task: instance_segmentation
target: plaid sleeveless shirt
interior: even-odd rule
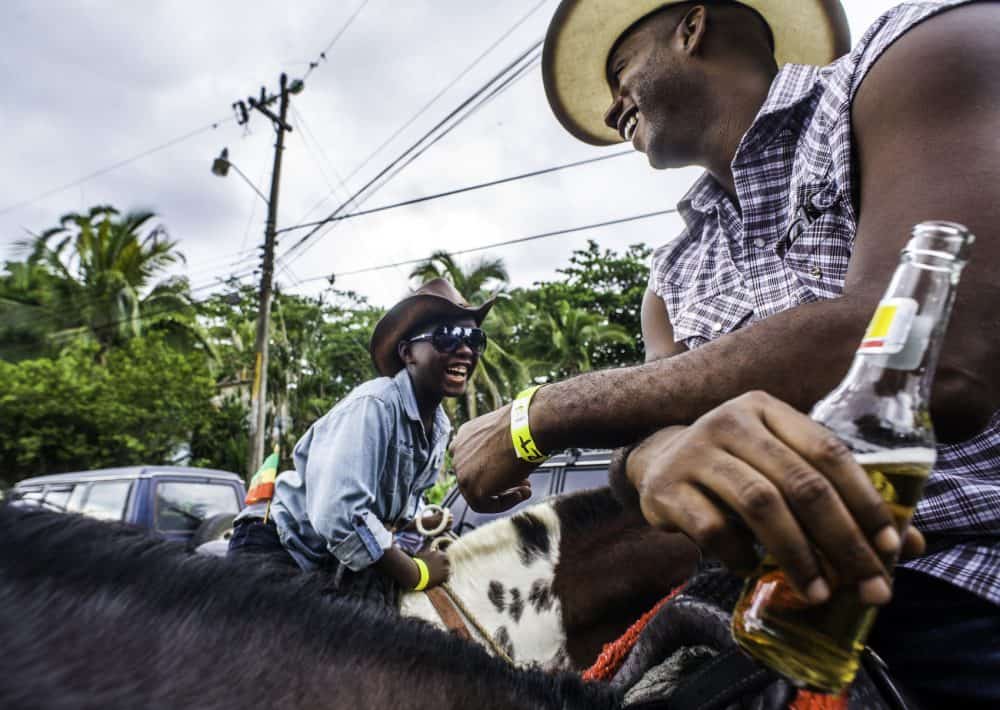
[[[732,167],[742,215],[715,180],[706,172],[677,205],[686,227],[680,236],[653,253],[649,287],[665,301],[676,340],[693,349],[732,331],[798,305],[841,296],[857,225],[850,105],[866,73],[885,50],[908,29],[939,12],[970,0],[947,0],[943,2],[907,2],[879,17],[850,54],[825,67],[787,65],[778,72],[762,109],[740,143]],[[960,444],[938,446],[936,463],[913,523],[937,543],[926,556],[904,563],[909,568],[934,575],[1000,605],[1000,410],[981,434]]]

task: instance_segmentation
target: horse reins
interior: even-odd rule
[[[507,662],[511,667],[516,667],[515,662],[505,650],[482,625],[457,594],[448,584],[444,583],[437,587],[423,591],[447,629],[463,639],[472,640],[472,636],[462,618],[463,615],[485,642],[495,655]],[[441,552],[457,538],[448,528],[449,524],[450,512],[437,505],[429,505],[414,521],[417,532],[431,541],[431,549]],[[423,525],[422,514],[428,512],[440,512],[442,517],[438,526],[428,530]]]

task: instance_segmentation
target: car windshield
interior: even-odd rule
[[[162,532],[193,532],[203,520],[220,513],[238,514],[240,508],[237,492],[231,485],[196,481],[158,481],[156,488],[156,529]]]

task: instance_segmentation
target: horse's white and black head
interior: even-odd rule
[[[629,625],[691,572],[699,554],[686,538],[653,530],[636,514],[625,512],[607,488],[565,495],[539,504],[506,519],[495,521],[463,536],[447,548],[453,571],[448,585],[467,610],[466,623],[473,637],[485,641],[475,627],[480,626],[517,664],[537,664],[549,669],[586,667],[595,659],[603,644],[617,638]],[[402,613],[444,625],[424,593],[404,595]]]

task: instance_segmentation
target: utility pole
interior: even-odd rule
[[[276,131],[276,137],[270,193],[263,250],[255,345],[255,363],[251,397],[251,407],[249,427],[249,448],[247,466],[248,475],[252,476],[262,464],[267,437],[266,424],[267,377],[269,358],[269,331],[273,281],[275,238],[282,159],[285,133],[293,130],[286,120],[290,94],[298,94],[303,88],[303,82],[297,79],[288,84],[287,75],[283,73],[280,78],[280,93],[268,97],[262,86],[259,99],[248,98],[247,102],[240,101],[233,104],[238,122],[243,126],[249,119],[249,109],[258,111],[270,119]],[[278,115],[274,113],[267,107],[275,101],[279,102]]]

